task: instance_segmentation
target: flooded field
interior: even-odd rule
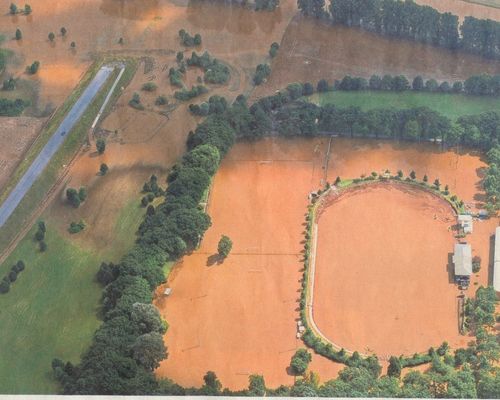
[[[325,173],[323,168],[328,139],[265,139],[257,142],[236,144],[222,164],[216,176],[210,196],[208,209],[213,225],[207,232],[200,248],[177,265],[167,283],[173,289],[171,297],[162,298],[160,287],[155,304],[170,324],[165,340],[170,356],[157,370],[158,376],[169,377],[183,385],[202,385],[202,377],[207,370],[214,370],[225,387],[240,389],[245,388],[251,373],[263,374],[269,387],[290,383],[294,380],[286,371],[294,350],[304,344],[295,338],[301,273],[300,253],[303,247],[303,226],[308,194],[320,186]],[[384,143],[372,141],[338,139],[333,142],[328,178],[332,182],[337,175],[354,177],[371,170],[381,170],[383,161],[391,160],[390,169],[401,160],[406,160],[405,166],[421,173],[424,169],[431,176],[443,176],[455,183],[457,190],[466,201],[474,203],[474,197],[480,193],[477,171],[485,165],[477,155],[442,152],[432,145]],[[487,262],[489,255],[489,235],[494,231],[498,220],[488,220],[473,236],[475,252]],[[223,264],[213,264],[210,257],[216,253],[217,242],[223,233],[233,240],[233,251]],[[317,368],[323,381],[334,377],[342,366],[316,357],[312,364],[313,369]],[[446,269],[448,247],[441,253],[444,265],[428,264],[425,268],[441,268],[441,285],[452,293],[455,289],[449,284]],[[360,277],[354,260],[351,266],[348,259],[343,259],[343,266],[350,277]],[[488,269],[484,268],[473,280],[485,285],[488,280]],[[456,311],[450,298],[442,302],[448,316]],[[406,306],[419,308],[418,298],[406,296]],[[444,243],[453,245],[453,238],[444,227]],[[405,265],[392,265],[397,274],[404,274]],[[440,296],[431,286],[422,283],[427,293]],[[327,323],[332,323],[333,305],[325,315]],[[361,215],[374,213],[373,205],[367,206]],[[359,287],[353,283],[344,289],[358,291]],[[396,351],[396,348],[380,348],[381,351]],[[425,224],[428,217],[422,217],[421,224]],[[365,339],[361,334],[356,343]],[[360,350],[372,344],[366,342]]]

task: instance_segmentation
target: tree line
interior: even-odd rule
[[[248,107],[245,97],[241,95],[231,104],[221,98],[209,100],[209,114],[188,136],[188,151],[171,170],[167,178],[167,189],[160,188],[156,177],[149,180],[142,189],[156,197],[163,197],[164,201],[156,206],[149,204],[144,219],[139,228],[135,245],[118,263],[102,262],[96,278],[104,286],[100,312],[103,322],[95,334],[90,347],[83,355],[78,365],[57,359],[53,359],[52,368],[64,394],[140,395],[147,394],[179,395],[186,394],[216,395],[220,394],[300,396],[389,395],[394,392],[410,397],[422,390],[431,390],[433,380],[418,372],[412,372],[400,382],[397,377],[380,377],[381,368],[375,356],[363,360],[358,354],[346,358],[347,366],[337,378],[320,386],[314,375],[306,375],[292,386],[282,386],[276,389],[267,389],[263,377],[256,375],[250,376],[248,390],[233,392],[223,389],[214,372],[207,372],[202,388],[184,388],[168,379],[156,379],[153,371],[168,354],[162,339],[168,326],[152,303],[153,292],[165,279],[163,267],[167,261],[177,260],[196,247],[211,224],[210,217],[200,208],[200,203],[222,159],[230,149],[237,137],[251,139],[273,132],[284,123],[283,117],[288,114],[290,119],[296,118],[298,112],[310,119],[302,126],[300,134],[310,134],[309,126],[314,125],[305,107],[314,107],[312,117],[319,117],[321,109],[311,104],[293,100],[288,92],[264,98]],[[436,370],[446,370],[448,387],[454,387],[452,382],[461,382],[448,367],[452,360],[445,355],[443,359],[436,356]],[[478,393],[489,393],[497,388],[500,374],[489,373],[487,388]],[[464,397],[476,390],[475,380],[473,385],[460,392]],[[299,95],[297,84],[293,86],[293,97]],[[468,371],[465,378],[470,379]]]
[[[302,13],[309,16],[328,19],[337,24],[357,27],[384,35],[412,40],[428,44],[445,47],[452,50],[459,49],[491,59],[500,59],[500,23],[489,19],[479,19],[470,16],[466,17],[460,26],[458,17],[448,12],[442,13],[429,6],[419,5],[411,0],[331,0],[327,8],[324,0],[298,0],[298,6]]]
[[[411,83],[407,77],[403,75],[398,75],[394,76],[387,74],[383,76],[372,75],[368,80],[362,77],[353,77],[347,74],[342,80],[336,80],[331,88],[327,82],[323,83],[322,91],[334,90],[349,91],[361,91],[365,90],[402,92],[410,90],[417,91],[448,93],[464,93],[468,95],[487,96],[500,96],[500,75],[491,75],[487,74],[473,75],[468,78],[464,81],[456,81],[452,83],[445,81],[439,83],[434,79],[424,80],[420,75],[415,77]]]

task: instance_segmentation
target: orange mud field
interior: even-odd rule
[[[341,347],[366,354],[374,352],[381,358],[401,354],[410,355],[440,344],[445,340],[454,348],[467,344],[467,338],[459,334],[457,315],[457,296],[459,292],[453,282],[452,267],[449,263],[455,241],[452,228],[456,223],[456,216],[451,206],[444,200],[421,189],[402,184],[378,183],[349,190],[334,201],[319,215],[313,312],[315,322],[322,333],[335,344]]]
[[[170,378],[184,386],[200,386],[207,370],[215,371],[225,388],[240,389],[248,386],[248,376],[253,373],[263,374],[267,385],[271,387],[294,382],[286,370],[296,349],[305,345],[295,337],[301,284],[304,223],[309,193],[322,186],[328,138],[302,139],[267,138],[257,142],[236,144],[223,162],[213,182],[207,210],[213,221],[199,249],[175,266],[166,284],[173,289],[169,297],[162,297],[163,287],[158,289],[155,303],[170,326],[164,338],[170,355],[158,368],[157,376]],[[426,246],[401,243],[401,251],[378,255],[372,271],[371,265],[358,266],[362,258],[348,262],[344,252],[341,273],[346,275],[345,280],[332,276],[336,270],[331,262],[322,273],[326,275],[323,290],[318,288],[318,304],[322,304],[326,323],[338,322],[349,323],[343,305],[337,308],[335,293],[327,288],[344,282],[344,302],[356,301],[372,275],[359,276],[365,271],[374,274],[383,270],[378,279],[407,275],[408,266],[420,252],[414,267],[435,278],[425,281],[414,272],[412,282],[421,284],[412,287],[405,279],[400,289],[389,280],[385,286],[377,284],[366,293],[372,304],[386,307],[399,294],[403,303],[377,317],[382,322],[391,315],[400,317],[393,322],[398,328],[413,315],[403,313],[404,307],[413,312],[436,301],[440,318],[452,318],[456,310],[453,295],[455,289],[448,283],[447,258],[453,246],[453,236],[447,229],[448,223],[433,219],[434,213],[448,219],[452,213],[440,201],[420,193],[414,196],[398,191],[375,190],[351,200],[361,202],[364,208],[354,219],[372,218],[374,223],[384,215],[403,229],[405,225],[400,218],[416,224],[414,237],[421,241],[429,223],[436,236],[432,241],[424,237]],[[333,181],[337,175],[352,177],[388,168],[396,172],[399,164],[404,171],[414,169],[419,177],[426,173],[433,178],[439,174],[444,185],[447,181],[465,201],[475,205],[474,197],[479,195],[480,170],[485,165],[476,154],[441,152],[438,146],[430,144],[402,144],[364,140],[334,139],[328,172],[328,180]],[[432,328],[442,328],[439,332],[423,332],[427,336],[415,338],[416,348],[408,351],[425,350],[426,346],[439,344],[445,339],[457,345],[456,325],[445,319]],[[476,222],[474,234],[470,238],[474,250],[487,264],[490,248],[489,238],[499,221]],[[360,227],[372,236],[365,246],[378,242],[380,251],[396,246],[401,240],[400,234],[385,238],[382,233],[385,225]],[[333,379],[343,366],[314,355],[310,369],[319,373],[321,380]],[[222,264],[213,263],[218,241],[223,233],[233,240],[233,251]],[[408,348],[409,340],[392,334],[392,340],[378,350],[398,353]],[[377,344],[369,341],[364,330],[350,332],[361,350]],[[487,267],[471,280],[485,285],[489,280]],[[384,213],[377,209],[389,201],[399,206]],[[386,297],[380,300],[372,294],[387,291]],[[344,216],[340,224],[347,224],[351,214]],[[351,208],[350,199],[338,205]],[[419,265],[424,255],[430,264]],[[470,296],[476,290],[471,282]],[[401,265],[387,265],[395,260]],[[365,233],[357,237],[362,243]],[[384,333],[391,332],[389,324]],[[328,213],[335,213],[336,205]],[[430,323],[435,318],[426,316]],[[356,276],[363,280],[353,282]]]

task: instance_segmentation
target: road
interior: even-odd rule
[[[0,207],[0,227],[2,227],[7,221],[26,194],[65,140],[69,133],[74,127],[86,110],[113,71],[114,66],[103,66],[98,72],[68,113],[58,128],[38,155],[7,198]]]

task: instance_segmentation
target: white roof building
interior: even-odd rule
[[[495,239],[494,258],[493,281],[493,286],[495,290],[495,291],[500,292],[500,227],[497,227],[495,233]]]
[[[474,232],[473,231],[473,219],[472,215],[464,214],[462,214],[458,216],[458,220],[459,224],[463,230],[466,234]]]
[[[453,259],[455,276],[468,276],[472,275],[472,257],[471,246],[468,244],[463,244],[457,243],[455,245]]]

